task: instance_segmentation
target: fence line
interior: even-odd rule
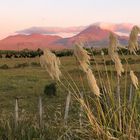
[[[19,109],[20,99],[24,99],[24,97],[17,97],[15,98],[14,113],[14,122],[15,130],[17,129],[19,124],[20,118],[20,111]],[[66,98],[64,113],[64,122],[65,126],[67,126],[69,115],[70,106],[72,95],[73,94],[69,91]],[[43,112],[44,114],[43,107],[42,98],[40,95],[38,98],[38,108],[37,110],[39,118],[38,117],[39,121],[39,125],[40,129],[42,129],[44,125],[43,122]],[[82,126],[82,122],[83,110],[82,106],[80,104],[80,109],[78,113],[79,117],[79,124],[80,128]],[[88,91],[86,92],[82,92],[80,93],[81,97],[82,99],[83,97],[83,93],[91,93]]]

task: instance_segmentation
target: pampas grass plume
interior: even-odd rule
[[[138,78],[137,77],[131,69],[130,74],[130,76],[132,83],[137,90],[138,88]]]
[[[95,77],[92,72],[91,69],[88,69],[87,73],[86,74],[89,86],[91,90],[95,95],[100,96],[100,91],[96,81]]]
[[[117,72],[117,75],[120,76],[121,76],[121,73],[124,72],[124,69],[118,54],[117,49],[119,45],[119,43],[115,35],[111,32],[109,38],[109,43],[108,52],[112,60],[115,64],[115,68]]]
[[[138,43],[138,35],[140,32],[140,28],[138,26],[134,26],[132,29],[129,37],[128,48],[130,51],[130,53],[132,53],[136,54],[136,52],[139,48]]]
[[[87,51],[83,49],[83,44],[76,44],[74,47],[74,55],[78,61],[81,67],[84,72],[88,72],[87,71],[89,68],[90,61],[88,60],[90,60],[90,56],[89,56]]]
[[[55,54],[54,54],[50,51],[47,49],[44,50],[44,56],[43,54],[40,58],[40,63],[42,67],[46,69],[47,73],[48,72],[52,79],[60,80],[60,77],[62,74],[59,68],[61,63],[60,62],[59,58],[56,57]]]

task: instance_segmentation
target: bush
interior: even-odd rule
[[[47,85],[46,85],[44,89],[44,94],[48,96],[56,96],[56,83],[52,83]]]
[[[9,69],[9,66],[6,64],[2,64],[4,65],[0,66],[0,69]]]

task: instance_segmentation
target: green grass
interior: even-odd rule
[[[57,96],[50,98],[44,95],[43,91],[46,84],[53,82],[53,81],[50,77],[47,72],[38,65],[34,65],[33,63],[39,64],[39,58],[18,58],[6,59],[2,58],[4,59],[0,59],[0,66],[4,65],[4,64],[8,65],[9,69],[0,69],[0,110],[1,114],[0,120],[4,120],[8,123],[7,120],[12,120],[9,121],[10,125],[8,130],[9,134],[14,133],[12,129],[14,128],[12,123],[14,119],[14,106],[16,97],[20,97],[23,98],[19,100],[19,112],[21,120],[24,120],[24,127],[20,129],[19,128],[20,132],[23,128],[23,132],[26,134],[26,131],[30,132],[29,137],[31,138],[36,137],[40,137],[38,122],[38,98],[40,95],[43,97],[44,121],[44,125],[46,126],[44,130],[44,137],[48,137],[48,140],[55,140],[60,137],[66,132],[71,136],[73,133],[73,138],[78,139],[86,139],[86,131],[84,135],[78,130],[75,128],[79,127],[79,122],[75,121],[79,119],[79,104],[73,98],[71,103],[69,121],[68,119],[69,124],[69,128],[74,128],[69,131],[63,127],[63,119],[64,115],[65,103],[67,92],[61,85],[57,85]],[[62,65],[61,69],[63,74],[67,76],[67,72],[69,73],[77,84],[78,88],[82,91],[84,90],[89,91],[89,88],[87,84],[86,78],[83,72],[77,67],[77,63],[74,57],[63,57],[60,58]],[[101,71],[101,75],[105,82],[106,77],[105,73],[103,60],[101,56],[97,56],[96,59],[97,63],[99,64],[97,69],[94,63],[94,61],[92,66],[95,74],[98,80],[98,70]],[[130,65],[133,70],[138,73],[136,73],[140,80],[140,63],[138,63],[139,57],[130,56],[126,56],[127,61],[129,58],[133,59],[134,63]],[[107,69],[110,73],[109,76],[112,76],[112,86],[115,86],[116,83],[114,65],[107,65]],[[22,64],[27,62],[28,66],[16,68],[14,67],[18,64]],[[122,87],[125,87],[125,78],[121,78],[121,83]],[[0,125],[0,139],[4,134],[3,130],[2,132],[1,123]],[[130,78],[128,78],[127,86],[129,89]],[[4,124],[3,125],[6,130],[8,124]],[[105,58],[106,61],[110,59],[107,55]],[[62,82],[66,83],[64,78],[62,76]],[[127,65],[124,63],[125,70]],[[23,139],[28,139],[27,136]],[[33,132],[29,131],[30,128]],[[82,82],[80,77],[80,76],[82,77]],[[70,79],[67,77],[71,83]],[[30,119],[33,118],[33,121]],[[123,88],[120,90],[124,90]],[[93,96],[89,94],[91,97]],[[19,136],[15,136],[18,138]],[[134,62],[137,61],[137,63]],[[83,82],[83,84],[80,83]],[[24,133],[23,136],[24,138]]]
[[[6,63],[9,67],[9,69],[3,70],[5,69],[0,69],[0,102],[2,106],[2,108],[0,108],[0,110],[6,110],[11,109],[12,112],[13,106],[14,98],[20,96],[26,99],[26,100],[21,102],[25,102],[23,108],[27,106],[27,107],[32,105],[30,105],[30,100],[32,100],[32,103],[36,103],[36,97],[37,99],[39,95],[44,95],[43,91],[45,85],[52,82],[52,80],[48,74],[45,70],[38,66],[32,66],[31,63],[34,62],[39,63],[39,58],[30,58],[32,59],[26,58],[15,58],[11,59],[0,59],[0,66]],[[78,85],[80,89],[84,87],[80,84],[81,82],[79,76],[81,75],[84,80],[85,78],[84,73],[82,73],[77,66],[77,64],[74,57],[63,57],[61,58],[60,59],[62,64],[62,68],[61,68],[64,74],[67,75],[66,71],[67,72],[69,72]],[[59,102],[57,103],[61,103],[64,99],[65,101],[66,94],[64,90],[63,92],[63,88],[58,86],[58,95],[57,99],[60,98]],[[140,76],[139,71],[140,73],[140,64],[131,64],[131,68],[135,71],[137,72],[138,76]],[[30,65],[29,66],[22,68],[14,68],[15,65],[20,64],[24,64],[22,63],[27,63]],[[53,99],[48,99],[48,100],[45,104],[56,106],[52,102]],[[101,56],[97,56],[95,60],[99,63],[103,61],[102,60]],[[110,71],[114,71],[114,66],[107,65],[107,69]],[[98,66],[98,70],[104,71],[104,65],[102,64]],[[97,70],[95,65],[93,65],[93,68],[97,77],[98,77]],[[88,88],[87,85],[86,81],[82,80],[84,81],[85,88]],[[129,58],[131,57],[135,59],[137,58],[131,56],[126,56]],[[109,60],[108,56],[106,56],[105,60]],[[34,104],[31,108],[31,111],[33,107],[34,109]]]

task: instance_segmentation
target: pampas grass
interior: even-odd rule
[[[82,70],[85,72],[87,72],[87,71],[89,68],[90,61],[88,60],[90,60],[90,56],[89,56],[87,51],[83,49],[83,44],[75,44],[74,49],[74,55],[78,61]]]
[[[121,76],[121,73],[124,72],[124,69],[121,63],[121,61],[117,52],[117,49],[119,45],[119,43],[116,37],[113,33],[110,33],[109,39],[109,43],[108,52],[112,60],[115,64],[115,68],[117,72],[117,75],[120,76]]]
[[[113,60],[115,64],[115,68],[117,72],[117,75],[120,76],[121,76],[121,75],[124,71],[124,69],[120,59],[118,55],[118,54],[115,53],[113,56]]]
[[[138,94],[134,94],[133,90],[131,90],[131,97],[127,92],[130,87],[127,84],[128,77],[127,76],[127,71],[125,72],[126,76],[122,75],[124,69],[117,51],[120,45],[114,33],[110,33],[109,41],[109,45],[108,52],[111,59],[115,65],[115,70],[109,69],[110,67],[106,65],[105,60],[106,56],[102,53],[102,58],[104,62],[99,66],[98,60],[93,55],[99,78],[98,77],[99,85],[98,85],[90,64],[90,56],[87,51],[83,48],[83,44],[76,44],[74,48],[74,54],[78,63],[80,67],[84,72],[83,78],[77,71],[75,71],[76,76],[72,77],[68,72],[62,75],[60,69],[60,60],[52,53],[48,50],[44,50],[44,54],[40,58],[40,63],[43,68],[45,68],[51,77],[53,79],[57,80],[60,85],[66,90],[64,94],[69,93],[66,100],[66,109],[63,102],[65,100],[58,100],[59,98],[54,98],[50,100],[55,102],[53,107],[56,111],[55,110],[54,115],[47,113],[53,108],[47,109],[45,113],[45,107],[44,103],[40,97],[39,103],[40,119],[41,123],[43,127],[42,131],[39,131],[40,127],[37,123],[37,116],[28,117],[32,120],[30,120],[28,124],[27,121],[22,121],[21,115],[17,116],[18,124],[18,131],[20,136],[17,137],[18,140],[23,134],[30,132],[26,138],[23,139],[32,139],[32,134],[35,133],[43,139],[56,139],[60,140],[65,139],[82,139],[111,140],[115,139],[119,140],[136,140],[140,139],[140,124],[139,115],[140,117],[139,108],[139,98]],[[127,62],[127,67],[129,67],[130,75],[131,80],[134,87],[138,89],[138,79]],[[8,126],[4,125],[4,129],[9,131],[9,135],[11,130],[14,130]],[[79,116],[81,116],[80,122],[83,125],[79,125]],[[84,90],[81,90],[82,85],[86,87]],[[79,80],[74,78],[79,74]],[[26,127],[25,132],[20,128]],[[89,88],[87,88],[88,85],[91,91],[85,91]],[[48,138],[49,131],[52,135]],[[57,101],[57,99],[60,103],[56,106]],[[66,97],[61,94],[62,99]],[[74,82],[78,80],[78,85]],[[134,91],[139,94],[139,90]],[[26,115],[23,119],[27,120]],[[112,80],[109,79],[111,74]],[[93,92],[96,96],[90,93]],[[43,115],[42,112],[42,105],[43,107]],[[116,73],[114,75],[114,71],[118,72]],[[48,116],[47,119],[43,117]],[[33,128],[35,131],[31,132]],[[62,80],[59,79],[63,76]],[[2,122],[0,118],[0,124]],[[26,122],[24,124],[20,122]],[[125,87],[124,84],[124,79],[125,81]],[[6,128],[10,128],[10,131],[9,130]],[[14,132],[12,135],[15,136]],[[64,68],[63,70],[68,70]],[[42,118],[43,120],[43,125],[42,122]]]
[[[109,45],[108,52],[112,60],[115,64],[115,68],[117,73],[117,90],[118,106],[120,109],[121,105],[121,101],[120,86],[120,78],[123,71],[124,73],[124,69],[120,59],[117,51],[119,44],[119,43],[115,35],[116,34],[110,33],[109,40]],[[121,132],[122,130],[122,122],[121,115],[121,111],[119,111],[119,120],[118,118],[119,122],[119,128]]]
[[[138,26],[134,26],[132,29],[129,37],[128,48],[130,51],[130,53],[132,53],[136,54],[136,52],[139,48],[138,43],[138,35],[140,32],[140,28]]]
[[[40,58],[40,63],[42,67],[46,69],[47,73],[48,72],[52,79],[55,79],[59,81],[60,79],[60,77],[62,74],[59,67],[60,67],[60,62],[59,58],[56,57],[55,54],[54,54],[50,51],[47,49],[44,50],[44,56],[43,54]]]
[[[64,82],[60,81],[61,74],[60,67],[60,60],[53,54],[47,50],[44,51],[44,55],[40,59],[41,66],[45,68],[52,78],[59,81],[61,85],[67,90],[69,94],[67,97],[66,107],[63,118],[62,122],[66,123],[56,123],[67,130],[63,131],[59,139],[83,139],[80,137],[84,136],[83,140],[84,139],[98,139],[96,140],[105,139],[109,140],[114,139],[118,140],[121,139],[139,139],[139,123],[138,116],[139,116],[137,108],[137,97],[135,94],[131,94],[134,96],[134,100],[127,101],[127,93],[124,93],[122,89],[122,85],[123,75],[124,69],[117,51],[120,45],[114,33],[110,33],[109,44],[108,52],[111,59],[114,62],[116,74],[111,73],[117,81],[110,82],[110,76],[104,61],[106,73],[99,69],[97,71],[100,75],[99,79],[100,85],[98,86],[96,79],[91,69],[90,60],[90,56],[88,52],[83,48],[83,44],[76,44],[74,47],[74,55],[80,67],[84,72],[86,79],[85,81],[87,82],[90,89],[90,91],[86,92],[81,91],[82,82],[78,85],[74,82],[74,78],[67,72],[68,76],[63,74],[63,78]],[[138,79],[132,70],[130,72],[130,76],[133,84],[136,89],[138,89]],[[77,113],[75,118],[71,118],[71,105],[74,109],[78,108],[75,112]],[[80,113],[82,113],[82,119],[80,119],[80,123],[81,121],[83,125],[79,125],[79,120]],[[78,133],[78,137],[71,136],[76,133]],[[81,106],[82,112],[79,113],[80,108]],[[98,63],[96,61],[96,67],[98,67]],[[97,96],[93,96],[91,92],[95,94]],[[104,55],[102,52],[102,56],[104,59]],[[78,102],[78,106],[76,106],[77,100]],[[125,92],[128,90],[124,88]],[[106,78],[102,78],[103,75]],[[72,119],[72,124],[70,120],[70,119]],[[69,103],[71,99],[71,104]],[[126,80],[128,80],[126,76]],[[67,134],[70,133],[70,135]]]
[[[109,39],[109,45],[108,52],[111,57],[115,52],[117,52],[119,44],[119,43],[114,33],[110,32]]]
[[[138,78],[137,77],[131,69],[130,74],[130,76],[132,83],[137,90],[138,88]]]
[[[93,93],[99,97],[101,93],[100,94],[100,90],[97,84],[95,77],[90,69],[89,68],[86,74],[88,83],[90,87],[90,89]]]
[[[90,89],[95,95],[100,96],[100,91],[96,81],[95,77],[92,72],[89,65],[90,64],[89,59],[90,61],[90,56],[89,56],[87,51],[83,49],[83,46],[79,44],[80,45],[75,45],[74,50],[74,54],[78,61],[83,71],[86,73],[87,79]]]

